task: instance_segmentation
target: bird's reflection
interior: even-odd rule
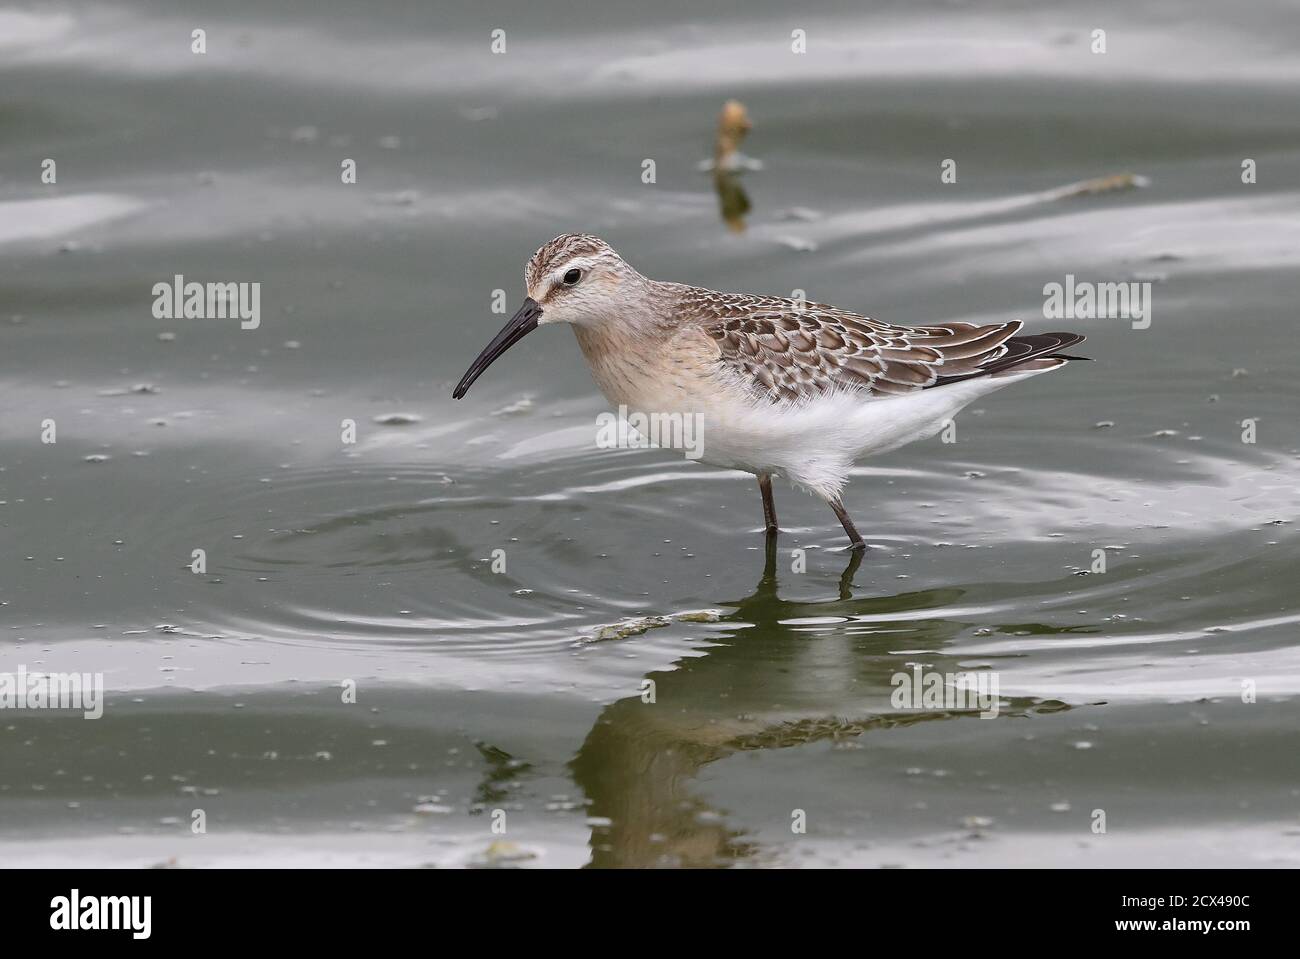
[[[789,601],[778,596],[778,556],[775,535],[767,540],[763,573],[752,594],[724,605],[733,609],[722,621],[735,627],[719,635],[719,644],[646,677],[654,682],[654,703],[635,695],[607,706],[570,764],[572,774],[589,801],[589,814],[609,824],[593,828],[591,866],[719,866],[762,855],[760,850],[691,792],[691,781],[709,763],[742,750],[780,748],[819,740],[854,739],[867,730],[953,716],[944,712],[899,712],[890,708],[891,677],[916,656],[891,650],[929,650],[925,658],[938,670],[959,668],[939,650],[968,625],[938,616],[917,615],[919,611],[952,608],[965,591],[958,588],[934,589],[888,596],[852,598],[863,554],[850,553],[833,599]]]

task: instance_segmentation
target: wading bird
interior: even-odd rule
[[[840,496],[855,460],[935,435],[962,408],[983,395],[1078,359],[1059,352],[1084,340],[1081,334],[1061,332],[1020,335],[1021,321],[984,325],[957,322],[925,327],[894,326],[830,306],[771,296],[729,293],[646,278],[623,260],[605,241],[586,234],[564,234],[537,249],[524,268],[528,298],[469,368],[452,394],[458,400],[489,365],[540,324],[566,323],[571,326],[598,386],[611,403],[644,416],[697,417],[702,462],[756,474],[768,533],[778,531],[770,478],[779,474],[823,499],[835,513],[855,550],[866,548]]]

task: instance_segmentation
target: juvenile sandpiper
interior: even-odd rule
[[[768,533],[778,531],[770,479],[777,474],[821,497],[835,513],[855,550],[866,547],[840,499],[854,461],[936,435],[959,410],[983,395],[1078,359],[1059,352],[1084,340],[1084,335],[1066,332],[1019,335],[1021,321],[982,325],[958,322],[922,327],[899,327],[826,305],[771,296],[731,293],[649,279],[630,266],[603,240],[587,234],[564,234],[538,248],[524,268],[527,299],[471,365],[452,394],[458,400],[489,365],[540,324],[570,323],[598,386],[613,405],[645,416],[694,417],[703,441],[698,456],[704,463],[756,474]]]

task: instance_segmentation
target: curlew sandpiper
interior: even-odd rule
[[[778,474],[819,496],[832,508],[856,550],[866,547],[840,499],[854,461],[936,435],[958,411],[982,395],[1066,364],[1072,357],[1059,352],[1084,340],[1081,334],[1062,332],[1019,335],[1021,321],[980,325],[962,322],[920,327],[895,326],[830,306],[771,296],[729,293],[646,278],[623,260],[604,240],[585,234],[564,234],[538,248],[525,266],[526,299],[520,309],[472,363],[452,394],[458,400],[489,365],[540,324],[570,323],[597,384],[612,404],[649,416],[692,417],[703,426],[702,462],[756,474],[769,535],[778,531],[770,478]]]

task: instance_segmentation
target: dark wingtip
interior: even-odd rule
[[[1082,342],[1086,341],[1086,335],[1072,332],[1059,331],[1040,335],[1059,338],[1058,348],[1067,348]]]
[[[1068,348],[1084,341],[1086,337],[1079,333],[1059,331],[1054,332],[1013,336],[1006,341],[1008,346],[1016,348],[1018,352],[993,361],[973,372],[949,376],[939,376],[926,389],[983,376],[988,376],[1010,370],[1036,359],[1086,359],[1081,357],[1058,354],[1059,350]]]
[[[1045,335],[1058,338],[1060,341],[1050,354],[1046,354],[1043,358],[1050,358],[1070,360],[1091,361],[1093,358],[1072,355],[1056,352],[1056,350],[1069,348],[1085,341],[1086,335],[1072,332],[1056,332]]]

